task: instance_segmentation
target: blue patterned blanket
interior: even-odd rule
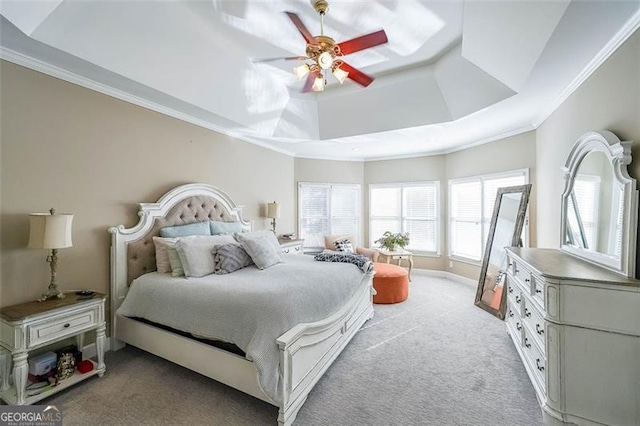
[[[318,254],[313,258],[317,261],[332,262],[346,263],[350,263],[356,265],[361,271],[365,273],[369,273],[373,271],[373,262],[368,257],[361,255],[353,253],[329,252],[323,252]]]

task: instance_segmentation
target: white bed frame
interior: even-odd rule
[[[248,231],[251,227],[250,223],[242,219],[241,210],[226,194],[217,188],[206,184],[186,184],[171,190],[156,203],[140,203],[140,222],[132,228],[121,226],[108,228],[112,236],[111,259],[111,348],[115,350],[122,348],[127,343],[173,362],[279,407],[278,425],[291,425],[310,391],[364,323],[373,316],[373,297],[372,274],[366,275],[357,291],[345,306],[333,315],[318,322],[298,324],[278,338],[276,343],[280,352],[280,368],[284,382],[283,387],[282,404],[277,404],[264,393],[258,383],[257,371],[253,363],[243,357],[180,335],[125,317],[116,315],[116,311],[124,299],[128,290],[127,265],[127,251],[128,243],[141,239],[152,229],[156,218],[164,217],[171,208],[183,200],[195,196],[211,197],[222,206]]]

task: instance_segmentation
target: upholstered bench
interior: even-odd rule
[[[402,302],[408,298],[408,271],[401,267],[392,264],[375,262],[374,265],[375,274],[373,280],[373,285],[377,293],[373,298],[373,302],[377,304],[390,304]]]

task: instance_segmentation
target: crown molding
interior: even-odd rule
[[[284,150],[244,135],[239,132],[230,131],[210,122],[145,99],[105,84],[100,83],[80,75],[10,49],[0,45],[0,59],[10,62],[33,70],[106,95],[189,123],[210,130],[238,139],[244,142],[259,146],[291,157],[295,155],[290,151]]]
[[[629,37],[631,37],[640,26],[640,7],[634,14],[613,37],[558,96],[555,100],[534,119],[532,126],[536,129],[578,89]]]

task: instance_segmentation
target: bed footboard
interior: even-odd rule
[[[280,352],[280,365],[283,370],[283,402],[279,412],[278,423],[282,426],[288,426],[292,424],[299,410],[313,387],[365,322],[372,317],[374,312],[372,302],[374,293],[371,274],[366,276],[362,284],[349,302],[339,311],[327,319],[314,323],[300,324],[281,336],[277,341]]]

